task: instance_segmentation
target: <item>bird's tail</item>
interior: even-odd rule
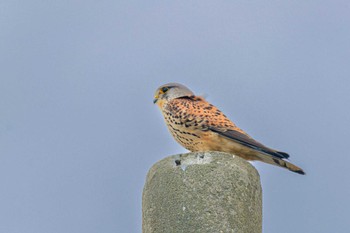
[[[285,168],[293,172],[300,174],[305,175],[305,172],[299,167],[283,159],[275,157],[272,156],[264,153],[258,153],[260,154],[256,154],[257,158],[257,160],[267,163],[284,168]],[[283,153],[282,151],[281,153]]]

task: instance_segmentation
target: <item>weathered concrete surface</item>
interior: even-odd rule
[[[244,233],[262,233],[262,193],[259,175],[253,166],[239,157],[220,152],[198,152],[171,156],[156,163],[149,171],[143,193],[142,207],[143,217],[143,233],[188,233],[192,232],[207,233],[225,232]]]

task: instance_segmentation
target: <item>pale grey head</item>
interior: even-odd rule
[[[154,103],[158,102],[160,100],[164,100],[168,101],[174,99],[182,97],[189,97],[194,95],[194,93],[189,89],[185,86],[181,84],[175,83],[167,83],[169,84],[165,84],[159,87],[156,92],[154,98]]]

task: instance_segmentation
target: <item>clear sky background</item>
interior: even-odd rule
[[[350,2],[345,0],[313,1],[122,1],[115,0],[97,1],[34,1],[2,0],[0,6],[0,233],[90,233],[141,232],[141,195],[147,171],[157,161],[169,155],[187,152],[170,137],[157,106],[152,103],[154,92],[158,86],[168,82],[177,82],[185,84],[198,94],[208,94],[207,98],[254,138],[271,147],[290,153],[292,162],[304,168],[308,175],[302,176],[266,164],[254,163],[260,173],[263,189],[263,227],[265,233],[311,233],[350,233],[350,156],[348,147],[350,134]]]

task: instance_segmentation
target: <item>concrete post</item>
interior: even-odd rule
[[[197,152],[170,156],[153,165],[148,174],[144,188],[142,204],[143,222],[142,227],[143,233],[189,233],[193,232],[206,233],[232,232],[237,233],[262,233],[262,192],[259,175],[253,166],[239,157],[220,152]]]

